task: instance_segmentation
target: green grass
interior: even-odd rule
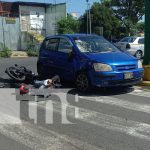
[[[11,57],[12,53],[12,51],[7,47],[3,45],[5,44],[1,43],[0,44],[0,57],[2,57],[6,58]]]
[[[37,57],[38,56],[38,52],[34,50],[30,49],[27,50],[27,55],[31,57]]]

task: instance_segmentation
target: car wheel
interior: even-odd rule
[[[82,72],[78,74],[76,78],[76,86],[79,91],[84,92],[91,90],[90,89],[90,82],[86,73]]]
[[[142,55],[142,51],[138,50],[135,55],[135,56],[137,59],[141,59],[143,54]]]

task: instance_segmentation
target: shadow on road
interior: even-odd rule
[[[135,89],[132,87],[121,87],[105,88],[95,88],[92,90],[91,91],[82,93],[75,89],[75,87],[73,83],[65,82],[63,83],[63,87],[59,90],[64,89],[70,89],[68,93],[70,95],[74,95],[78,94],[80,96],[106,96],[117,95],[126,94],[131,92]],[[21,83],[15,81],[9,78],[5,79],[5,78],[0,77],[0,88],[19,88],[19,87]]]
[[[21,84],[14,81],[15,80],[7,79],[0,77],[0,88],[18,88],[20,85]]]
[[[112,88],[96,88],[88,92],[83,93],[78,91],[75,89],[70,90],[68,93],[69,94],[75,95],[78,94],[80,96],[110,96],[117,95],[126,94],[131,92],[135,90],[134,89],[133,87],[114,87]]]

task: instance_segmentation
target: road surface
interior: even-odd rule
[[[24,65],[36,72],[36,58],[26,58],[18,59],[12,58],[14,59],[0,59],[0,82],[2,86],[5,81],[5,87],[0,88],[0,146],[2,150],[42,150],[150,150],[150,89],[136,86],[128,89],[114,89],[104,90],[98,89],[87,94],[78,93],[73,87],[66,87],[52,92],[50,97],[46,99],[40,98],[36,101],[37,97],[32,96],[30,97],[22,97],[17,94],[17,87],[8,77],[4,72],[6,67],[16,63]],[[66,102],[63,99],[66,95]]]

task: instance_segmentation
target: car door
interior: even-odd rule
[[[130,38],[128,37],[126,37],[124,38],[117,43],[116,45],[119,49],[124,50],[126,50],[126,46]]]
[[[62,37],[60,37],[59,40],[58,49],[57,53],[55,57],[56,58],[55,61],[55,67],[57,71],[56,73],[62,78],[68,80],[73,80],[74,76],[74,69],[75,61],[75,57],[71,57],[74,56],[71,54],[74,54],[73,50],[73,46],[71,42],[70,42],[68,38]]]
[[[56,70],[55,66],[54,62],[55,64],[55,59],[57,52],[57,51],[59,40],[58,38],[49,38],[45,40],[44,43],[44,48],[42,49],[45,49],[40,52],[41,53],[40,56],[41,58],[39,59],[42,59],[42,63],[45,71],[44,71],[46,74],[46,76],[51,76],[55,74],[56,74],[57,71]]]

